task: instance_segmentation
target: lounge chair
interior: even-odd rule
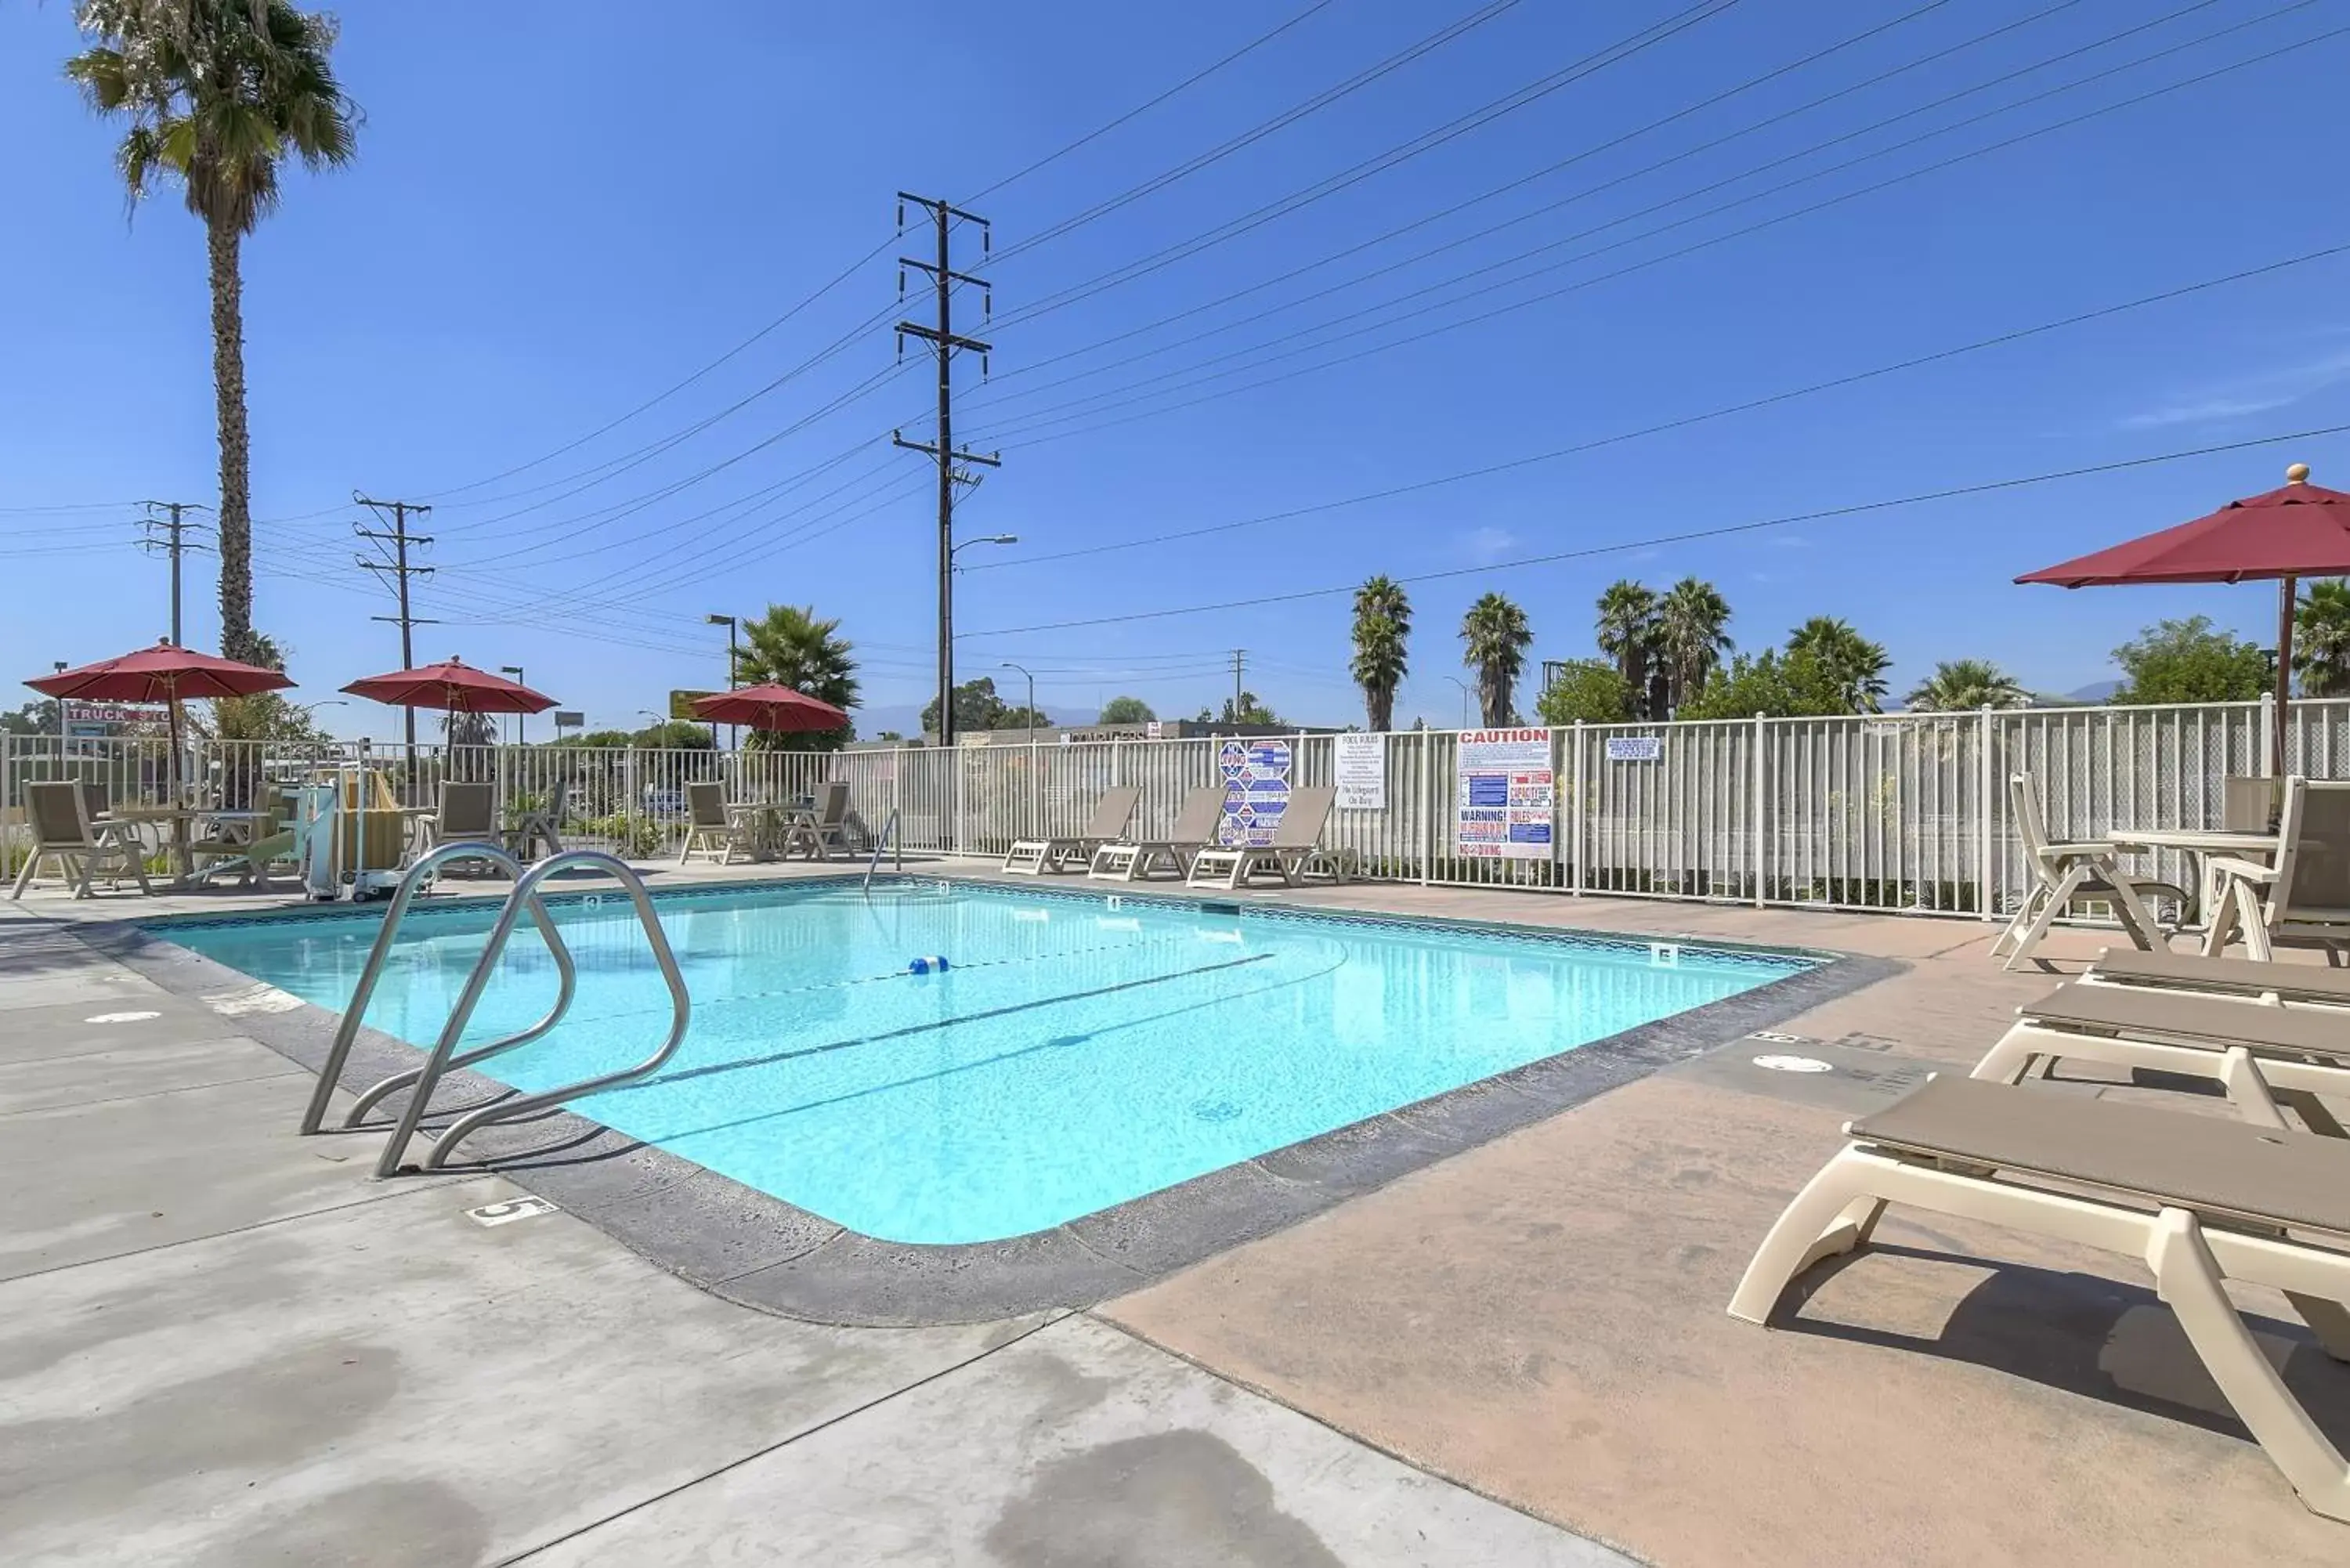
[[[2050,926],[2077,900],[2099,899],[2109,903],[2136,946],[2149,949],[2166,946],[2165,931],[2146,905],[2148,898],[2168,899],[2177,910],[2184,910],[2191,902],[2184,890],[2157,878],[2139,877],[2120,868],[2116,846],[2106,842],[2054,843],[2049,840],[2038,798],[2026,774],[2015,774],[2009,782],[2014,822],[2033,882],[2028,896],[1990,950],[1994,958],[2005,954],[2004,969],[2014,970],[2043,940]]]
[[[1188,876],[1193,857],[1201,851],[1214,846],[1224,801],[1223,788],[1211,786],[1187,792],[1170,833],[1164,838],[1127,837],[1096,847],[1087,871],[1090,878],[1128,880],[1149,878],[1163,860],[1179,879]]]
[[[787,857],[795,844],[806,844],[811,858],[829,859],[835,847],[847,852],[847,820],[848,813],[849,785],[845,780],[831,780],[816,785],[814,805],[809,810],[794,813],[785,832],[783,853]]]
[[[1328,785],[1293,789],[1268,845],[1259,846],[1237,846],[1204,849],[1195,856],[1186,880],[1187,887],[1237,888],[1264,869],[1278,872],[1285,886],[1296,886],[1304,870],[1325,853],[1319,840],[1335,801],[1336,790]]]
[[[2018,1021],[1972,1070],[1973,1079],[2007,1084],[2021,1083],[2037,1061],[2079,1060],[2177,1074],[2217,1082],[2244,1118],[2272,1129],[2287,1127],[2277,1102],[2290,1103],[2313,1130],[2341,1137],[2344,1131],[2314,1095],[2350,1094],[2350,1021],[2336,1009],[2271,1006],[2251,1000],[2157,991],[2139,986],[2069,983],[2017,1010]]]
[[[2308,1003],[2350,1008],[2350,972],[2336,968],[2170,952],[2104,950],[2082,976],[2090,982],[2137,986],[2192,993],[2249,997],[2282,1003]]]
[[[461,842],[475,842],[496,846],[500,843],[494,783],[444,781],[441,784],[436,812],[420,819],[428,848]]]
[[[723,785],[715,781],[687,784],[688,823],[678,862],[681,867],[691,861],[698,849],[707,857],[714,857],[720,865],[730,865],[738,848],[748,858],[754,855],[754,846],[749,830],[728,806]]]
[[[45,859],[57,861],[60,875],[78,898],[93,897],[93,877],[102,877],[116,884],[125,876],[135,878],[142,893],[153,893],[144,869],[144,849],[123,826],[92,822],[82,786],[70,780],[26,782],[24,795],[33,842],[10,893],[12,900],[21,899],[35,879],[36,869]]]
[[[2281,1289],[2330,1356],[2350,1361],[2350,1143],[2285,1137],[2215,1117],[1937,1075],[1892,1106],[1846,1127],[1851,1139],[1791,1202],[1756,1251],[1728,1307],[1733,1317],[1765,1324],[1789,1284],[1814,1262],[1865,1244],[1888,1200],[2142,1258],[2203,1365],[2244,1424],[2312,1511],[2350,1522],[2350,1467],[2283,1384],[2224,1291],[2230,1278]]]
[[[2209,956],[2222,953],[2230,941],[2241,940],[2250,958],[2263,961],[2280,946],[2311,946],[2323,949],[2333,964],[2350,957],[2350,782],[2316,782],[2296,777],[2286,781],[2276,856],[2270,866],[2231,857],[2213,857],[2209,869],[2218,890],[2203,947]]]
[[[1035,875],[1060,871],[1072,864],[1089,866],[1097,849],[1122,838],[1139,799],[1139,788],[1124,786],[1105,791],[1098,800],[1085,832],[1079,836],[1025,839],[1014,842],[1003,864],[1003,872]]]

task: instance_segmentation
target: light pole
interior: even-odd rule
[[[975,537],[951,545],[948,552],[948,580],[941,585],[941,690],[939,693],[939,744],[943,747],[954,744],[954,724],[951,706],[953,685],[953,659],[951,578],[954,560],[963,549],[978,545],[1007,545],[1018,543],[1017,535],[1007,534]]]
[[[737,617],[712,613],[705,616],[706,624],[726,626],[729,637],[727,689],[732,691],[738,685]],[[728,727],[728,750],[738,749],[739,734],[737,726],[731,723]]]
[[[1469,720],[1471,688],[1467,683],[1457,677],[1447,676],[1447,679],[1461,689],[1462,696],[1461,722],[1461,728],[1466,731],[1470,726]]]
[[[1024,711],[1026,715],[1025,736],[1027,742],[1033,746],[1035,740],[1034,731],[1036,713],[1034,700],[1035,686],[1033,674],[1024,667],[1010,661],[1003,661],[999,668],[1015,670],[1023,674],[1026,680],[1027,700]]]
[[[515,716],[516,722],[516,744],[526,744],[526,714],[518,712]],[[517,684],[525,684],[524,667],[516,666],[500,667],[500,672],[513,677]]]

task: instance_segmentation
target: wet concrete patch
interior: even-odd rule
[[[1003,1560],[1038,1568],[1181,1568],[1208,1562],[1240,1568],[1345,1568],[1342,1562],[1307,1524],[1278,1509],[1269,1480],[1222,1438],[1205,1431],[1180,1429],[1127,1438],[1071,1453],[1043,1468],[1027,1491],[1009,1503],[983,1540]]]

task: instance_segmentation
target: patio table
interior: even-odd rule
[[[2214,828],[2154,828],[2150,829],[2115,829],[2105,836],[2107,841],[2122,850],[2173,850],[2188,857],[2196,867],[2191,887],[2198,903],[2189,915],[2199,917],[2213,897],[2210,862],[2218,857],[2235,857],[2265,861],[2276,856],[2279,842],[2275,834]]]

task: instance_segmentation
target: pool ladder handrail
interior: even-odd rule
[[[385,1179],[400,1172],[401,1157],[418,1131],[433,1091],[449,1067],[488,1054],[489,1046],[461,1054],[454,1050],[525,907],[537,907],[537,887],[558,869],[577,866],[595,867],[619,882],[634,907],[672,999],[672,1023],[660,1046],[637,1064],[552,1089],[494,1101],[457,1118],[442,1133],[421,1165],[427,1173],[442,1168],[454,1146],[481,1127],[529,1116],[576,1097],[647,1076],[666,1064],[681,1045],[691,1023],[691,995],[641,878],[627,863],[604,851],[580,848],[562,851],[536,863],[519,877],[489,933],[483,950],[437,1042],[421,1071],[400,1121],[378,1160],[375,1175]],[[557,1014],[569,1000],[568,992],[559,1000]]]
[[[899,840],[899,810],[894,806],[889,813],[880,835],[876,838],[863,881],[863,889],[868,893],[884,848],[892,850],[893,869],[902,873],[902,846]]]
[[[444,863],[465,859],[484,859],[501,867],[519,888],[523,869],[519,861],[503,846],[484,841],[452,841],[432,847],[409,867],[393,895],[348,1004],[346,1008],[298,1128],[301,1135],[317,1134],[399,929],[415,896]],[[562,1018],[576,991],[576,965],[543,904],[533,892],[528,900],[534,920],[550,950],[558,971],[558,995],[552,1008],[538,1023],[521,1032],[466,1054],[455,1064],[461,1065],[541,1037]],[[345,1130],[356,1127],[367,1110],[385,1095],[415,1081],[422,1068],[394,1075],[366,1090],[341,1123]]]

